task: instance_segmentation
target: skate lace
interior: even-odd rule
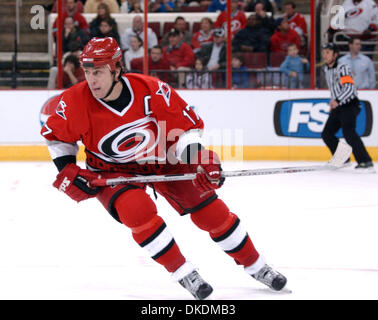
[[[204,282],[200,276],[196,271],[194,271],[179,281],[179,283],[193,294],[196,294],[199,289],[199,288]]]
[[[279,273],[274,270],[269,266],[266,265],[256,274],[252,276],[257,280],[270,286],[275,278],[280,275],[279,274]]]

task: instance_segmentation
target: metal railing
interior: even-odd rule
[[[286,75],[279,70],[279,68],[271,68],[264,70],[257,69],[240,70],[232,72],[234,89],[286,89],[309,88],[309,74],[305,72],[304,77],[302,84],[299,80],[291,80],[289,84],[288,79]],[[226,88],[226,70],[208,71],[202,71],[198,72],[194,70],[187,71],[157,70],[150,70],[149,74],[158,78],[170,84],[173,88],[184,89],[222,89]],[[142,73],[140,69],[129,70],[135,73]]]
[[[22,5],[22,0],[16,0],[15,3],[15,10],[16,14],[14,33],[14,52],[12,56],[12,78],[11,82],[12,84],[12,88],[17,88],[17,60],[18,48],[20,36],[20,8]]]

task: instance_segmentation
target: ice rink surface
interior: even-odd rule
[[[229,178],[218,193],[232,211],[238,215],[251,237],[256,247],[266,260],[286,276],[292,293],[274,293],[250,277],[209,238],[208,234],[196,228],[188,216],[180,217],[160,195],[156,201],[159,213],[163,217],[186,258],[197,266],[201,274],[214,288],[213,299],[247,300],[298,299],[378,299],[378,174],[358,174],[350,168],[331,172],[327,171],[234,178]],[[192,299],[189,293],[171,280],[169,274],[134,243],[129,230],[114,220],[95,198],[78,204],[51,186],[57,172],[53,164],[49,162],[0,162],[1,185],[0,244],[0,299],[168,299]],[[244,162],[240,163],[224,163],[223,170],[231,170],[308,165],[317,164],[312,162]]]

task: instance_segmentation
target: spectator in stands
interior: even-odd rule
[[[378,31],[378,6],[374,0],[344,0],[342,7],[343,7],[345,14],[344,25],[336,24],[338,16],[336,14],[331,21],[330,26],[328,30],[329,40],[331,43],[335,40],[342,41],[349,40],[350,37],[357,37],[362,40],[375,41],[376,36],[371,33]],[[362,44],[362,51],[367,51],[372,52],[375,48],[375,44]],[[344,33],[336,38],[338,39],[333,39],[334,34],[340,31]],[[339,50],[349,50],[347,49],[340,46]],[[367,55],[372,59],[372,55]]]
[[[88,35],[89,35],[89,26],[86,20],[82,14],[76,10],[76,0],[67,0],[66,4],[67,6],[67,10],[63,12],[62,19],[62,27],[67,16],[72,17],[76,26],[83,31]],[[57,23],[58,20],[56,19],[53,24],[53,36],[56,37],[56,33],[58,28]]]
[[[120,0],[120,13],[129,13],[130,7],[130,5],[129,0]]]
[[[261,3],[256,3],[255,8],[255,14],[261,19],[261,23],[264,28],[269,29],[271,36],[274,32],[275,28],[275,22],[272,16],[273,15],[268,15],[264,4],[260,2]]]
[[[191,46],[192,42],[192,33],[188,30],[187,29],[187,23],[184,18],[185,17],[179,16],[175,19],[174,25],[174,29],[175,29],[179,32],[180,42],[184,42]],[[163,36],[162,42],[161,40],[161,45],[164,46],[168,45],[169,41],[168,40],[168,36],[169,32]]]
[[[267,52],[269,48],[271,34],[269,29],[263,28],[260,17],[252,13],[248,18],[247,26],[243,29],[238,31],[235,36],[232,42],[233,51],[252,52]]]
[[[126,29],[122,35],[121,34],[121,38],[120,42],[122,50],[128,50],[130,47],[130,41],[131,37],[137,35],[140,39],[144,39],[144,25],[142,17],[139,15],[137,15],[133,18],[132,23],[132,27]],[[158,44],[157,36],[151,28],[147,28],[147,41],[148,49],[149,49]]]
[[[69,55],[74,55],[79,58],[81,53],[82,53],[83,47],[83,45],[81,43],[77,42],[72,42],[68,47],[69,51],[62,57],[64,63],[64,59]]]
[[[174,1],[170,0],[154,0],[156,1],[151,1],[150,6],[150,12],[155,12],[162,13],[169,12],[173,12],[175,8],[175,4]]]
[[[270,52],[280,52],[287,53],[287,48],[289,44],[294,43],[300,49],[300,39],[297,33],[293,30],[289,28],[288,22],[286,18],[280,18],[276,20],[276,25],[277,27],[273,35],[270,40]]]
[[[69,51],[64,54],[62,58],[62,64],[63,64],[67,56],[71,55],[75,55],[78,59],[79,58],[83,48],[81,44],[78,42],[73,42],[69,44]],[[56,87],[56,79],[58,71],[58,67],[56,66],[51,66],[49,72],[49,76],[47,88],[50,89],[55,89]]]
[[[304,36],[307,37],[307,25],[305,19],[301,14],[296,11],[296,5],[294,2],[290,1],[290,2],[285,3],[284,8],[285,12],[283,16],[287,18],[290,28],[296,31],[300,37]]]
[[[231,33],[232,37],[240,30],[244,28],[247,24],[247,20],[246,16],[244,12],[238,9],[238,0],[231,0]],[[221,12],[217,18],[216,22],[214,24],[214,28],[222,28],[227,31],[227,10],[226,10],[222,12]]]
[[[301,14],[296,11],[296,5],[294,2],[290,1],[290,2],[285,3],[284,8],[285,11],[284,16],[288,19],[289,27],[295,31],[296,31],[300,38],[301,42],[301,46],[300,51],[303,55],[307,53],[307,25],[305,19]]]
[[[104,3],[100,3],[98,6],[97,11],[97,15],[95,19],[91,21],[90,26],[90,38],[99,36],[100,32],[100,25],[102,21],[106,19],[108,20],[112,20],[113,31],[118,33],[118,27],[116,22],[114,18],[111,17],[108,5]]]
[[[89,38],[85,32],[77,27],[75,25],[73,17],[69,16],[67,16],[64,21],[62,52],[65,53],[69,51],[69,47],[73,45],[72,43],[74,42],[78,43],[81,47],[84,47],[89,40]]]
[[[137,58],[142,57],[144,56],[144,52],[143,41],[137,36],[132,36],[130,39],[130,46],[129,50],[126,51],[124,55],[124,59],[127,70],[131,70],[131,68],[130,61]]]
[[[212,31],[213,23],[211,19],[207,17],[205,17],[201,19],[200,26],[200,30],[193,35],[192,42],[192,47],[194,52],[197,53],[200,49],[202,44],[206,43],[213,42],[213,36]]]
[[[161,46],[156,45],[151,49],[149,57],[149,64],[148,68],[150,73],[150,75],[154,76],[166,82],[170,82],[170,74],[168,71],[170,71],[170,66],[168,62],[164,56],[163,58],[163,50]],[[153,70],[158,70],[163,72],[157,72]],[[164,72],[165,69],[167,72]]]
[[[219,29],[215,29],[213,33],[214,39],[213,43],[207,43],[202,46],[200,50],[197,54],[197,56],[203,59],[204,64],[207,68],[207,69],[211,71],[225,69],[226,65],[226,47],[225,43],[226,39],[225,34],[225,30],[221,28],[217,28]]]
[[[244,59],[242,55],[237,53],[232,56],[231,64],[232,66],[232,87],[235,88],[248,88],[249,86],[249,76],[248,69],[243,65],[244,63]]]
[[[75,0],[75,1],[66,0],[62,0],[62,10],[63,12],[66,11],[70,14],[69,15],[73,16],[76,12],[83,13],[84,9],[83,3],[80,1]],[[57,4],[58,0],[55,0],[51,12],[56,13],[57,13]]]
[[[129,13],[143,13],[141,2],[140,0],[132,0],[131,3],[129,11]]]
[[[215,12],[220,11],[222,12],[226,10],[227,4],[227,0],[212,0],[211,4],[210,5],[207,10],[207,12]]]
[[[339,63],[345,63],[349,65],[351,69],[355,85],[357,89],[375,89],[376,85],[376,79],[375,74],[374,65],[372,61],[368,56],[361,54],[361,40],[358,38],[351,38],[349,41],[349,53],[339,59]]]
[[[244,10],[244,11],[249,12],[257,12],[256,9],[256,5],[261,3],[265,11],[270,13],[272,18],[274,14],[274,9],[271,1],[267,0],[252,0],[248,3],[247,1],[247,4]]]
[[[188,2],[185,0],[176,0],[175,3],[175,7],[174,11],[177,12],[181,12],[183,8],[188,7],[189,2]],[[195,6],[199,6],[199,5],[197,2]]]
[[[120,12],[120,8],[119,5],[116,0],[86,0],[84,8],[84,13],[97,13],[97,9],[99,4],[102,3],[106,3],[108,6],[111,14],[112,13],[118,13]]]
[[[111,37],[115,39],[119,44],[120,40],[120,39],[114,19],[108,19],[108,18],[101,21],[100,26],[100,32],[98,35],[99,38]]]
[[[164,56],[167,60],[170,65],[170,69],[173,71],[189,71],[193,67],[195,56],[193,52],[191,47],[186,43],[180,41],[180,33],[177,29],[172,29],[168,35],[169,45],[164,47],[163,50]],[[178,73],[179,87],[183,87],[185,83],[185,73]]]
[[[305,58],[298,56],[299,50],[296,44],[289,44],[287,48],[287,55],[284,61],[281,65],[279,70],[287,76],[286,85],[287,88],[303,88],[303,83],[304,73],[309,71],[309,61]]]
[[[271,2],[275,4],[275,10],[278,11],[282,11],[282,0],[274,0],[274,3],[273,1]],[[323,0],[320,0],[319,3],[322,1]]]
[[[329,41],[333,41],[332,37],[335,32],[344,30],[350,35],[359,35],[365,38],[371,38],[371,32],[377,31],[378,27],[378,8],[376,2],[373,0],[344,0],[342,7],[343,7],[345,14],[344,26],[340,26],[334,22],[338,19],[337,15],[332,18],[329,31],[331,37]],[[336,29],[338,25],[341,29]]]
[[[186,79],[186,88],[191,89],[210,89],[211,87],[211,76],[209,72],[207,72],[206,68],[204,68],[203,60],[200,58],[196,58],[195,63],[195,71],[187,74]]]
[[[66,57],[63,64],[63,88],[68,88],[86,79],[85,78],[84,72],[80,65],[79,58],[76,56],[71,54]]]

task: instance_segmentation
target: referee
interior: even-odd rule
[[[322,49],[322,57],[325,64],[324,69],[327,83],[331,93],[330,110],[329,116],[322,133],[322,138],[325,143],[333,155],[338,143],[338,139],[335,135],[338,130],[342,128],[343,135],[347,143],[352,147],[354,156],[358,164],[355,169],[365,172],[375,172],[373,163],[361,139],[356,132],[356,118],[360,111],[360,103],[358,98],[356,89],[350,68],[347,64],[339,63],[337,59],[339,54],[337,46],[333,43],[326,43]]]

